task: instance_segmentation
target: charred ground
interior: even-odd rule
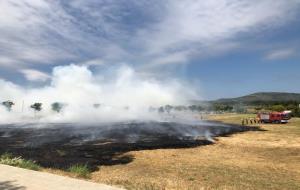
[[[211,122],[201,125],[188,125],[164,122],[159,123],[155,122],[134,122],[130,123],[119,123],[111,125],[100,126],[94,125],[90,126],[86,126],[70,124],[48,124],[38,125],[34,124],[4,125],[0,126],[0,154],[8,152],[17,157],[20,156],[26,159],[34,160],[40,165],[45,168],[52,168],[65,170],[72,165],[77,164],[87,164],[92,171],[96,171],[101,166],[117,165],[130,163],[135,159],[133,155],[127,153],[131,151],[137,151],[141,150],[189,148],[194,147],[212,144],[213,142],[206,136],[209,135],[211,139],[216,136],[224,136],[239,132],[254,130],[261,130],[256,127],[250,127],[235,125],[226,125],[219,123]]]

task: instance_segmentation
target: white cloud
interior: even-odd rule
[[[37,70],[31,69],[24,69],[22,70],[21,71],[21,72],[25,77],[27,80],[32,81],[41,81],[43,82],[49,79],[50,79],[50,75],[47,74],[43,72]]]
[[[267,59],[272,60],[276,60],[288,58],[294,56],[296,53],[294,49],[278,49],[280,50],[275,50],[268,53],[265,57]]]
[[[168,54],[166,55],[153,60],[151,63],[154,65],[158,65],[175,64],[183,64],[187,62],[187,52],[180,52],[176,53]]]
[[[105,62],[101,59],[93,59],[85,61],[79,64],[89,66],[94,66],[103,65],[104,63]]]
[[[247,0],[172,0],[160,1],[156,0],[148,1],[137,0],[125,1],[94,1],[76,0],[72,1],[54,0],[24,0],[20,1],[6,0],[0,2],[1,15],[0,20],[0,65],[12,66],[16,69],[30,69],[35,64],[53,64],[57,65],[72,62],[81,62],[85,60],[90,60],[86,65],[120,62],[131,62],[158,65],[185,63],[194,56],[214,55],[237,47],[227,44],[237,44],[240,34],[252,35],[256,32],[283,25],[292,19],[299,9],[300,0],[263,0],[259,1]]]
[[[91,18],[81,20],[71,13],[63,6],[63,2],[58,0],[49,1],[43,0],[28,0],[18,1],[8,0],[0,2],[0,9],[3,10],[0,19],[0,56],[8,57],[23,66],[34,63],[37,64],[55,64],[66,61],[68,62],[81,60],[83,56],[90,57],[101,56],[107,48],[111,47],[113,43],[109,43],[109,39],[105,38],[91,30],[97,30],[97,26],[91,26],[92,21],[100,25],[105,22],[98,17],[94,20]],[[111,28],[106,32],[113,32]],[[83,22],[83,26],[79,25]]]
[[[256,1],[244,0],[217,0],[198,1],[192,0],[180,1],[169,1],[168,9],[166,12],[166,17],[160,22],[155,25],[150,29],[140,31],[141,39],[146,39],[145,43],[149,54],[158,54],[176,51],[185,51],[189,50],[194,51],[196,47],[201,53],[202,47],[212,46],[216,46],[227,41],[233,41],[242,33],[250,33],[261,30],[274,27],[283,24],[293,18],[294,13],[298,10],[299,4],[299,0],[290,0],[292,1],[280,0],[275,1],[269,0]]]
[[[9,57],[4,56],[0,56],[0,65],[3,66],[8,66],[12,64],[16,63],[15,60]]]
[[[23,63],[23,64],[36,62],[41,63],[50,63],[56,61],[60,58],[65,57],[69,57],[69,53],[65,51],[60,47],[58,47],[53,44],[56,40],[47,38],[51,30],[60,30],[59,23],[56,22],[58,16],[53,16],[59,12],[59,11],[54,12],[55,6],[50,4],[43,0],[34,0],[14,1],[9,0],[5,1],[1,1],[0,5],[2,12],[0,19],[0,34],[2,38],[0,40],[1,53],[15,60],[15,62]]]

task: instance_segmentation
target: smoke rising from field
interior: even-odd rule
[[[0,80],[0,87],[1,91],[0,98],[1,102],[8,100],[12,100],[15,104],[9,113],[4,106],[0,106],[0,123],[39,122],[76,122],[80,123],[85,122],[107,122],[135,120],[159,120],[161,119],[158,113],[149,111],[149,107],[153,106],[156,107],[169,104],[174,105],[186,104],[188,100],[199,98],[193,88],[178,80],[172,79],[164,81],[159,81],[152,78],[145,78],[141,76],[133,69],[127,65],[123,65],[116,69],[105,72],[93,73],[88,67],[71,64],[67,66],[59,66],[54,68],[50,79],[50,83],[44,86],[35,88],[26,88],[8,81]],[[59,102],[64,104],[62,111],[58,114],[51,109],[51,104],[55,102]],[[35,113],[29,106],[35,102],[39,102],[43,104],[40,112]]]

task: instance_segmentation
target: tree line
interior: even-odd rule
[[[58,113],[61,112],[61,111],[66,104],[58,102],[55,102],[51,104],[51,109],[56,112]],[[11,111],[13,106],[15,105],[15,103],[9,100],[7,101],[5,101],[1,103],[3,107],[4,106],[7,110],[7,111]],[[43,104],[39,102],[37,102],[30,105],[31,110],[32,109],[36,112],[38,112],[42,110],[42,108]]]
[[[156,111],[160,113],[169,113],[173,111],[182,111],[201,112],[205,112],[228,113],[248,113],[249,108],[253,108],[256,113],[264,111],[274,111],[281,112],[285,110],[289,110],[292,111],[292,117],[300,117],[300,105],[299,107],[300,102],[292,101],[286,101],[284,102],[254,102],[254,104],[242,104],[214,103],[203,105],[178,105],[176,106],[172,105],[168,105],[157,107],[149,107],[149,111]],[[62,111],[67,104],[59,102],[55,102],[51,104],[51,108],[53,111],[58,113]],[[30,108],[37,112],[41,111],[43,108],[43,103],[37,102],[30,105]],[[6,107],[7,111],[11,111],[15,103],[9,100],[2,102],[2,106]],[[97,109],[102,105],[97,103],[92,105]],[[127,105],[124,109],[128,110],[131,108]]]
[[[286,102],[271,102],[265,103],[261,105],[256,105],[254,109],[259,112],[260,111],[265,110],[269,110],[274,111],[281,112],[285,110],[289,110],[293,112],[290,114],[294,117],[300,117],[300,102],[293,101],[290,101]]]
[[[165,112],[168,113],[172,111],[182,111],[203,112],[228,113],[253,113],[253,111],[250,112],[249,110],[254,110],[255,113],[266,111],[272,111],[281,112],[287,110],[292,111],[291,116],[296,117],[300,117],[300,105],[299,107],[300,102],[290,101],[288,102],[261,102],[261,104],[255,103],[254,105],[250,104],[245,104],[237,103],[233,104],[223,103],[212,103],[204,105],[175,106],[169,105],[162,106],[155,109],[154,108],[150,108],[150,110],[159,110],[157,111],[161,113]]]
[[[267,111],[272,111],[281,112],[287,110],[292,111],[291,116],[296,117],[300,117],[300,102],[296,101],[254,101],[252,102],[239,103],[235,102],[217,103],[212,103],[213,106],[215,111],[231,112],[244,113],[249,113],[249,110],[254,110],[255,113]],[[250,112],[253,113],[253,112],[254,111]]]

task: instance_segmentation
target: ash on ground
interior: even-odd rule
[[[126,164],[134,160],[134,157],[127,153],[131,151],[173,148],[189,148],[204,145],[212,144],[215,137],[229,135],[233,133],[242,132],[250,130],[259,130],[259,128],[234,125],[226,125],[221,123],[211,122],[203,122],[200,124],[185,124],[173,122],[138,122],[133,122],[107,123],[89,125],[85,124],[71,124],[36,123],[20,124],[0,125],[0,154],[7,152],[11,153],[16,156],[21,156],[24,158],[34,160],[43,167],[47,167],[65,169],[73,164],[88,164],[91,169],[96,170],[99,165],[103,165]]]

